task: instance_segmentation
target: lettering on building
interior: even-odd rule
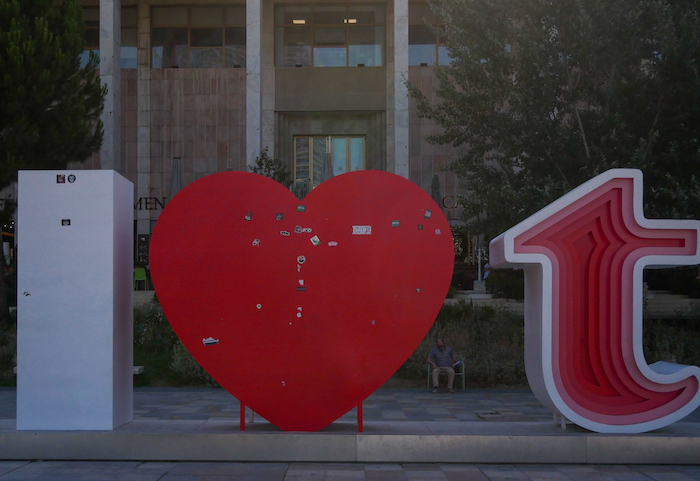
[[[157,197],[141,197],[134,204],[134,210],[160,210],[164,209],[166,202],[166,197],[159,198]]]

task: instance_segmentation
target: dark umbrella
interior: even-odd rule
[[[437,173],[435,173],[432,179],[431,186],[431,196],[433,200],[437,203],[441,211],[443,210],[442,201],[442,197],[440,181]]]
[[[170,181],[170,190],[169,192],[171,200],[182,188],[183,184],[182,160],[178,157],[174,157],[172,161],[172,165]]]

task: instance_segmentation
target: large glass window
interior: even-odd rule
[[[126,68],[133,69],[137,68],[137,28],[138,26],[137,7],[121,8],[121,68]]]
[[[426,3],[409,3],[409,66],[425,66],[438,64],[443,65],[448,65],[451,59],[446,48],[440,38],[434,26],[439,26],[438,20]]]
[[[336,5],[320,5],[298,6],[276,5],[275,10],[275,65],[281,67],[382,66],[383,62],[385,35],[385,14],[383,5],[342,6]]]
[[[228,6],[174,7],[152,7],[152,67],[157,68],[212,68],[231,67],[238,68],[246,66],[246,35],[245,31],[246,15],[244,5],[232,5]]]
[[[332,171],[332,176],[340,175],[347,172],[365,170],[365,138],[361,136],[296,136],[294,140],[294,152],[295,164],[294,168],[295,178],[294,190],[296,195],[301,198],[311,190],[319,185],[324,177],[324,164],[326,160]]]
[[[122,7],[121,12],[121,68],[137,68],[137,9],[134,7]],[[80,55],[80,66],[84,67],[87,63],[89,59],[89,52],[93,51],[99,56],[100,51],[99,48],[99,7],[83,7],[82,10],[83,21],[85,22],[85,45],[84,50]]]

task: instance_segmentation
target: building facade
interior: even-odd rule
[[[331,1],[249,0],[244,3],[215,0],[190,0],[181,4],[170,0],[84,0],[83,5],[88,49],[99,51],[101,79],[109,90],[103,115],[105,134],[102,150],[86,162],[70,168],[113,168],[135,184],[134,215],[138,235],[148,235],[171,195],[173,176],[181,169],[183,186],[209,174],[230,170],[248,170],[262,151],[290,166],[297,194],[306,192],[318,185],[324,155],[330,155],[335,175],[358,169],[384,170],[406,177],[440,200],[446,216],[456,220],[460,213],[455,203],[459,187],[454,173],[444,171],[451,159],[451,147],[428,144],[426,136],[437,131],[437,126],[417,116],[416,107],[407,95],[406,79],[432,95],[435,64],[450,62],[434,31],[428,4],[397,0],[379,2]]]

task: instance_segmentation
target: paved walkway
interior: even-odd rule
[[[0,481],[16,480],[71,481],[89,480],[160,481],[195,481],[253,480],[257,481],[350,480],[385,481],[416,480],[455,481],[516,480],[689,481],[700,481],[700,451],[697,466],[548,465],[418,464],[259,463],[209,462],[71,461],[0,461]],[[547,426],[548,434],[574,436],[588,432],[570,424],[564,433],[551,423],[551,415],[535,398],[529,389],[475,389],[449,394],[445,392],[434,394],[418,389],[380,389],[364,402],[365,429],[382,433],[416,431],[428,434],[452,433],[499,434],[529,432]],[[134,422],[119,430],[145,432],[238,432],[239,403],[223,389],[134,388]],[[0,433],[13,431],[16,414],[16,388],[0,388]],[[690,435],[700,437],[700,409],[680,422],[648,435]],[[324,430],[331,433],[356,432],[354,410]],[[278,429],[257,418],[247,431],[273,431]]]
[[[436,395],[424,389],[379,389],[363,403],[365,421],[406,421],[410,422],[443,421],[543,421],[552,420],[552,415],[536,399],[529,389],[485,389],[457,390],[453,395],[444,390]],[[134,421],[157,420],[163,421],[178,420],[203,421],[233,419],[237,422],[240,408],[238,400],[222,389],[178,388],[134,388]],[[16,388],[0,388],[0,419],[16,419]],[[356,412],[354,409],[339,420],[356,421]],[[692,415],[700,423],[700,411]]]
[[[412,480],[429,481],[509,481],[513,480],[550,481],[570,480],[577,481],[697,481],[700,477],[700,466],[613,466],[551,465],[480,465],[444,464],[330,464],[284,463],[200,463],[184,462],[180,463],[144,462],[66,462],[60,461],[46,462],[0,461],[0,481],[21,480],[64,481],[97,481],[108,480],[131,481],[292,481],[408,481]]]
[[[587,431],[569,423],[564,433],[552,423],[552,414],[540,404],[529,389],[469,389],[451,394],[443,390],[435,395],[424,389],[380,389],[363,402],[365,433],[396,434],[544,434],[573,435]],[[134,388],[134,421],[117,430],[145,432],[238,432],[239,402],[224,389],[172,388]],[[16,407],[16,388],[0,388],[0,432],[15,431]],[[669,436],[700,436],[700,408],[679,422],[649,434]],[[321,432],[356,432],[356,409],[353,409]],[[280,431],[256,415],[255,424],[246,424],[246,431]]]

